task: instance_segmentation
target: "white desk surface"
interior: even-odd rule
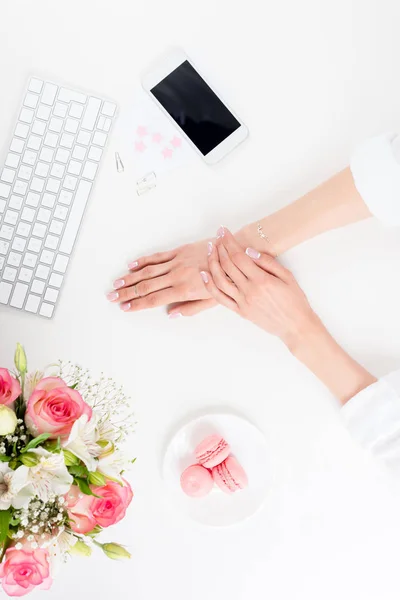
[[[127,518],[109,536],[131,546],[132,563],[115,563],[98,554],[90,560],[74,559],[62,570],[47,598],[66,600],[72,597],[201,600],[268,598],[275,600],[398,600],[400,488],[355,446],[338,421],[336,403],[321,385],[286,353],[277,341],[220,309],[194,319],[167,321],[164,310],[128,315],[106,302],[104,295],[114,278],[124,272],[128,258],[213,234],[220,223],[234,228],[291,200],[344,166],[355,143],[384,130],[400,130],[400,89],[398,71],[400,10],[396,0],[314,0],[248,1],[74,0],[2,0],[0,23],[0,139],[7,137],[27,74],[37,71],[114,97],[125,111],[143,69],[169,45],[182,45],[250,127],[249,141],[216,168],[208,168],[199,160],[164,180],[155,191],[138,199],[129,172],[119,176],[113,164],[117,141],[113,139],[86,216],[56,318],[50,322],[12,310],[0,309],[0,365],[10,367],[16,341],[24,343],[33,368],[63,357],[114,376],[132,395],[139,425],[131,449],[139,458],[130,478],[136,494]],[[317,310],[343,346],[378,376],[400,365],[400,231],[386,231],[372,221],[326,235],[286,254],[283,261],[295,272]],[[216,404],[242,411],[264,431],[270,444],[275,476],[265,508],[249,522],[226,530],[208,529],[187,521],[167,505],[159,468],[162,447],[170,429],[186,415]]]

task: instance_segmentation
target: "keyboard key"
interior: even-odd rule
[[[43,85],[43,81],[36,78],[31,78],[28,88],[31,91],[40,94]]]
[[[31,223],[33,221],[35,214],[35,210],[32,210],[34,209],[28,207],[24,207],[24,208],[21,215],[21,219],[22,219]]]
[[[61,135],[60,146],[70,149],[72,148],[74,140],[74,136],[70,134],[66,133],[65,133]]]
[[[51,170],[51,176],[61,178],[64,176],[65,168],[65,166],[61,164],[55,163],[54,163]]]
[[[25,180],[29,180],[32,174],[32,168],[24,165],[22,165],[19,170],[18,173],[18,177]]]
[[[54,154],[54,150],[50,149],[51,148],[43,147],[40,154],[40,160],[47,162],[51,162],[53,159]]]
[[[60,221],[55,220],[53,219],[52,221],[49,229],[50,233],[53,233],[59,235],[61,234],[63,227],[63,223]]]
[[[88,130],[92,131],[94,128],[100,108],[102,102],[98,98],[90,97],[85,110],[84,116],[81,123],[81,127]]]
[[[36,177],[35,176],[32,180],[32,181],[30,186],[31,190],[38,192],[42,192],[44,187],[44,183],[45,183],[43,179],[40,179]]]
[[[43,302],[40,308],[39,314],[42,316],[49,318],[51,318],[54,310],[54,305],[53,305]]]
[[[103,107],[101,112],[105,115],[111,117],[113,117],[115,113],[116,109],[116,104],[109,102],[104,102]]]
[[[36,193],[30,191],[27,196],[26,199],[26,204],[30,206],[35,208],[38,206],[40,198],[40,195]]]
[[[38,150],[40,148],[41,142],[41,138],[35,135],[31,135],[28,140],[27,143],[27,148],[34,150]]]
[[[35,174],[41,177],[47,177],[49,170],[50,166],[46,163],[42,162],[39,161],[37,165],[35,170]]]
[[[43,224],[39,223],[35,223],[33,229],[32,234],[40,238],[43,238],[47,230],[45,226]]]
[[[66,164],[68,161],[70,156],[70,152],[67,150],[60,148],[57,151],[56,155],[55,160],[60,162],[61,163]]]
[[[82,175],[82,177],[84,177],[91,180],[94,180],[98,167],[99,166],[95,163],[88,161],[85,165]]]
[[[0,229],[0,238],[2,238],[4,240],[11,240],[13,235],[14,229],[14,228],[7,225],[2,225]]]
[[[6,200],[9,196],[11,191],[11,186],[4,184],[0,182],[0,198],[6,198]]]
[[[43,94],[42,92],[41,102],[46,105],[53,106],[57,91],[57,86],[51,83],[46,83],[44,87]]]
[[[6,166],[14,168],[17,168],[19,164],[20,160],[20,156],[16,154],[10,153],[7,156],[5,163]]]
[[[7,304],[12,290],[12,285],[5,282],[0,282],[0,303],[5,304]]]
[[[2,277],[3,279],[7,281],[14,282],[16,278],[17,274],[17,270],[13,268],[9,267],[6,267],[4,270]]]
[[[2,270],[5,262],[5,258],[0,256],[0,271]]]
[[[32,166],[35,164],[38,154],[37,156],[37,152],[34,152],[30,150],[26,150],[23,156],[22,161],[24,163],[28,165]]]
[[[38,101],[38,96],[34,94],[28,93],[25,98],[23,105],[30,108],[36,108]]]
[[[73,175],[79,175],[83,166],[82,163],[75,160],[71,160],[68,166],[67,172]]]
[[[83,146],[76,145],[72,153],[72,158],[79,160],[84,160],[86,153],[86,148],[82,147]]]
[[[46,190],[53,193],[57,193],[59,190],[61,183],[59,180],[52,178],[50,178],[47,183],[46,188]]]
[[[36,296],[32,294],[29,294],[25,305],[25,310],[29,312],[34,313],[36,314],[41,300],[39,296]]]
[[[21,180],[16,180],[13,190],[14,192],[21,195],[25,195],[28,187],[28,184],[25,182]]]
[[[27,240],[23,238],[19,237],[16,236],[13,241],[12,245],[12,249],[15,250],[22,252],[24,251],[26,244]]]
[[[44,246],[49,249],[54,250],[56,249],[58,244],[59,238],[53,235],[48,235],[45,241]]]
[[[15,130],[15,135],[18,137],[25,139],[27,138],[29,130],[29,126],[27,125],[18,123]]]
[[[16,234],[21,236],[24,237],[28,237],[29,234],[31,229],[31,225],[22,221],[19,222],[16,232]]]
[[[42,241],[36,238],[32,237],[31,237],[28,243],[28,250],[38,253],[40,250],[42,245]]]
[[[15,176],[15,171],[11,169],[7,168],[4,168],[1,175],[0,179],[4,182],[9,183],[13,183]]]
[[[7,264],[11,265],[18,268],[21,262],[22,255],[15,252],[10,252],[10,253],[7,259]]]
[[[21,283],[17,283],[14,289],[14,291],[10,302],[10,306],[18,308],[22,308],[28,290],[28,286],[25,284]]]
[[[97,147],[91,146],[89,151],[88,158],[92,160],[99,161],[100,161],[103,151],[103,150]]]
[[[50,271],[49,267],[44,265],[39,264],[36,270],[35,276],[39,278],[39,279],[43,279],[46,280]]]
[[[46,193],[43,196],[41,204],[47,208],[53,208],[53,207],[55,203],[56,197],[54,194]]]
[[[26,283],[30,283],[31,280],[33,275],[33,271],[24,267],[23,268],[22,267],[18,276],[18,280]]]
[[[82,115],[83,111],[83,106],[74,102],[72,102],[70,107],[69,114],[72,117],[76,117],[74,118],[80,119]]]
[[[58,141],[59,137],[57,134],[53,133],[47,133],[44,141],[44,145],[54,148],[57,146]]]
[[[42,121],[40,121],[36,119],[33,124],[32,129],[32,133],[42,136],[43,136],[44,133],[46,129],[46,124]]]
[[[52,273],[52,274],[49,281],[49,285],[50,285],[56,288],[60,288],[62,284],[63,278],[63,276],[59,274],[55,273]]]
[[[70,254],[74,245],[80,223],[81,222],[86,205],[93,184],[82,179],[79,183],[67,224],[60,244],[59,251],[68,254]]]
[[[78,180],[77,178],[69,175],[70,176],[66,176],[63,185],[64,187],[69,190],[75,190]]]
[[[54,270],[59,272],[61,273],[65,273],[69,260],[69,258],[60,254],[56,256],[56,259],[53,268]]]
[[[18,210],[22,207],[23,199],[24,198],[14,195],[12,195],[9,202],[9,207]],[[0,211],[1,213],[1,209]]]
[[[73,196],[71,192],[64,190],[62,190],[59,197],[59,202],[66,205],[70,205],[71,201]]]
[[[74,134],[77,132],[79,124],[79,122],[74,119],[67,119],[64,129],[68,132]]]
[[[87,101],[87,96],[81,93],[65,88],[60,88],[60,90],[58,98],[60,100],[68,103],[74,101],[83,104]]]
[[[68,209],[64,206],[58,205],[57,206],[54,213],[54,217],[60,219],[65,220],[66,217],[68,213]]]
[[[41,104],[38,109],[36,113],[37,118],[47,121],[49,118],[51,113],[51,109],[49,107],[42,104]]]
[[[31,253],[27,252],[24,257],[23,262],[23,264],[24,266],[34,268],[36,265],[37,260],[37,256]]]
[[[49,128],[49,131],[60,133],[63,127],[63,120],[53,117],[50,121],[48,128]]]
[[[95,144],[104,147],[105,144],[107,139],[107,135],[101,132],[96,132],[93,137],[93,144]]]
[[[4,212],[6,204],[6,201],[2,199],[0,199],[0,215]],[[11,200],[10,201],[11,203]],[[22,203],[22,200],[21,201]]]
[[[45,300],[49,302],[55,303],[58,297],[59,291],[51,288],[47,288],[46,291],[44,298],[44,300]]]
[[[31,291],[38,294],[42,294],[43,290],[44,290],[45,284],[44,282],[36,279],[33,280],[31,287]]]
[[[4,223],[11,225],[15,225],[17,223],[18,217],[18,213],[14,211],[8,209],[4,217]]]
[[[13,139],[10,146],[10,150],[19,154],[21,154],[24,147],[24,143],[22,140],[15,138],[13,138]]]
[[[51,213],[51,211],[44,208],[40,208],[37,215],[37,220],[46,223],[48,223],[50,219]]]
[[[21,122],[29,124],[32,123],[34,115],[34,111],[24,108],[21,111],[19,119]]]
[[[5,241],[0,239],[0,255],[6,255],[8,251],[9,247],[9,243]]]
[[[86,146],[90,143],[91,135],[90,133],[84,131],[80,131],[77,137],[77,141],[78,143]]]
[[[53,113],[55,116],[63,118],[66,116],[68,109],[68,105],[60,102],[57,102],[54,108]]]
[[[111,124],[112,122],[110,118],[107,118],[103,116],[100,116],[98,121],[97,128],[103,131],[107,132],[110,130]]]
[[[40,262],[47,265],[51,265],[53,261],[54,257],[54,252],[52,252],[49,250],[43,250],[40,257]]]

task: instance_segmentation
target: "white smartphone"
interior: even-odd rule
[[[209,164],[214,164],[223,158],[247,137],[248,129],[233,111],[220,98],[203,77],[198,72],[183,51],[175,50],[167,55],[157,66],[144,76],[141,84],[163,111],[179,128],[182,134],[199,155]]]

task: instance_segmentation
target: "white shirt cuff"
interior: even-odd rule
[[[391,226],[400,226],[400,137],[395,134],[385,134],[368,140],[356,149],[350,161],[350,167],[356,187],[371,213],[386,225]]]

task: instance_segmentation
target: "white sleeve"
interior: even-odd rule
[[[400,371],[396,371],[364,389],[347,402],[341,410],[341,414],[350,433],[359,443],[368,449],[375,455],[383,460],[391,467],[400,471]]]
[[[356,187],[372,214],[386,225],[391,226],[400,226],[400,136],[393,134],[385,134],[369,139],[358,147],[353,154],[350,163],[350,167]]]

